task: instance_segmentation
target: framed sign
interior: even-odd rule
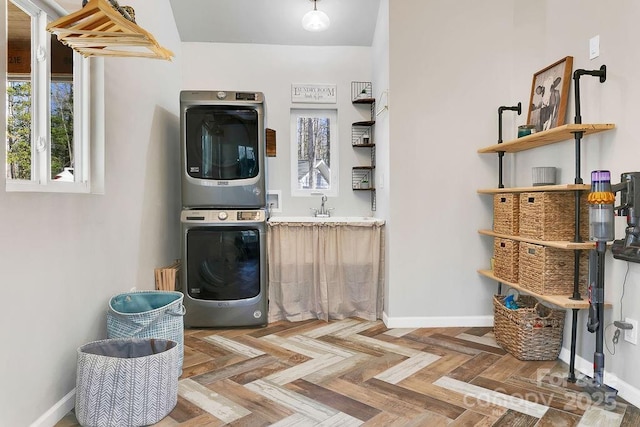
[[[534,74],[531,91],[528,117],[527,124],[534,125],[537,132],[550,129],[565,123],[565,119],[572,69],[573,57],[568,56]]]
[[[336,85],[324,84],[291,84],[291,103],[337,103],[337,89]]]

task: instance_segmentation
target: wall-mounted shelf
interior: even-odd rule
[[[589,303],[588,299],[574,300],[567,296],[559,295],[544,295],[535,293],[528,289],[522,288],[519,284],[506,281],[504,279],[495,277],[492,270],[478,270],[478,273],[493,280],[501,282],[513,288],[526,294],[531,295],[539,299],[562,308],[571,309],[585,309],[589,308]],[[611,308],[611,303],[605,303],[605,307]]]
[[[373,132],[375,123],[375,100],[373,97],[371,82],[359,82],[353,81],[351,84],[351,98],[353,104],[366,104],[370,105],[370,120],[360,121],[352,123],[352,146],[355,148],[369,148],[371,151],[371,160],[369,166],[354,166],[352,169],[352,190],[357,191],[371,191],[371,210],[376,211],[376,200],[374,180],[375,158],[375,145]]]
[[[352,189],[356,190],[375,191],[373,172],[375,168],[374,166],[358,166],[352,168]]]
[[[499,179],[499,188],[484,189],[476,190],[480,194],[492,194],[561,191],[574,191],[574,202],[571,208],[576,219],[574,229],[575,242],[559,241],[544,241],[517,236],[498,233],[491,230],[478,230],[480,234],[499,238],[574,251],[573,274],[573,295],[542,295],[525,288],[520,285],[495,276],[493,270],[477,270],[480,274],[499,283],[498,293],[501,293],[503,283],[517,290],[557,306],[572,310],[570,363],[568,379],[575,382],[575,366],[576,344],[578,310],[590,308],[590,304],[584,295],[580,295],[580,255],[583,250],[589,250],[595,248],[595,242],[581,242],[580,235],[581,192],[590,190],[590,186],[584,184],[580,174],[580,142],[583,136],[613,129],[615,124],[582,124],[577,120],[578,124],[567,124],[509,141],[478,149],[477,153],[497,153],[500,160]],[[575,139],[575,158],[576,166],[574,184],[502,188],[502,156],[506,153],[515,153],[569,140]],[[567,265],[566,274],[570,274],[571,267]],[[604,306],[610,307],[611,303]]]
[[[530,192],[539,192],[562,191],[589,191],[591,186],[586,184],[561,184],[559,185],[551,185],[537,186],[523,187],[501,188],[478,189],[476,193],[483,194],[515,193]]]
[[[142,57],[147,58],[170,60],[173,55],[171,51],[160,46],[153,36],[133,22],[127,19],[106,0],[90,0],[82,9],[52,22],[47,26],[47,30],[57,36],[60,41],[86,57],[91,56]]]
[[[360,122],[356,122],[352,124],[351,134],[352,138],[352,147],[374,147],[375,145],[373,142],[373,126],[375,123],[375,121],[362,121]]]
[[[550,241],[535,239],[519,236],[497,233],[491,230],[485,229],[480,229],[477,233],[484,235],[501,238],[524,242],[561,249],[572,250],[586,250],[595,249],[595,242],[583,242],[561,241]]]
[[[357,104],[370,104],[376,101],[373,96],[372,86],[372,82],[358,81],[351,81],[351,97],[352,103]]]
[[[566,124],[549,130],[529,135],[513,140],[485,147],[477,150],[478,153],[498,153],[500,152],[513,153],[531,149],[567,140],[574,138],[574,134],[578,132],[583,132],[583,136],[609,130],[615,128],[615,124]]]

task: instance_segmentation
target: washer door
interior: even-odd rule
[[[239,180],[253,178],[259,174],[259,165],[257,161],[259,141],[259,115],[257,109],[250,107],[228,106],[194,106],[187,109],[185,113],[185,131],[186,173],[193,178],[211,180]]]
[[[208,227],[188,229],[186,238],[187,254],[187,290],[190,297],[195,299],[225,301],[247,299],[257,296],[260,291],[260,234],[258,229],[232,227]]]

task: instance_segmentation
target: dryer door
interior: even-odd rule
[[[260,291],[260,229],[249,227],[220,227],[192,228],[187,231],[186,241],[187,277],[187,292],[191,298],[205,300],[225,301],[247,299],[257,296]]]

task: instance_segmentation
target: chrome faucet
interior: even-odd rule
[[[313,212],[315,217],[330,217],[330,212],[335,208],[325,208],[325,204],[327,200],[327,196],[323,194],[321,200],[321,205],[320,209],[314,208],[310,208]]]

